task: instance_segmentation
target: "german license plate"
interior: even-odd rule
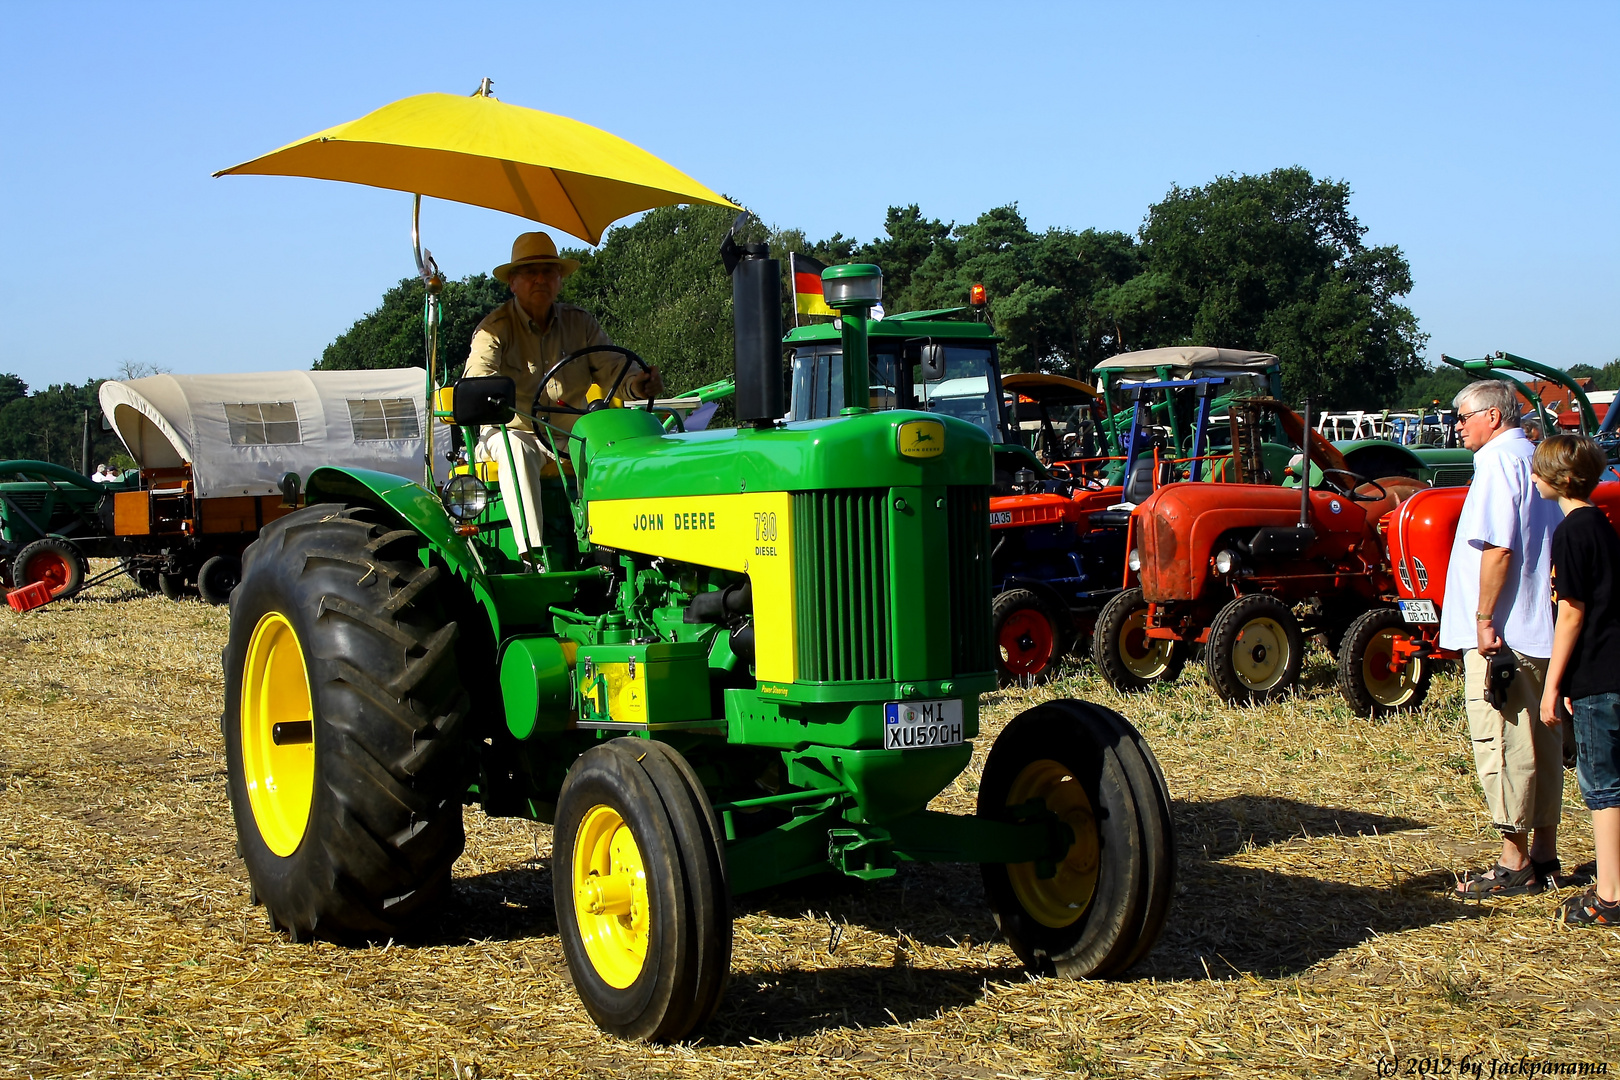
[[[992,526],[997,525],[1012,524],[1012,512],[1009,510],[993,511],[989,513],[989,521]]]
[[[1439,617],[1437,609],[1433,601],[1424,599],[1400,599],[1398,603],[1404,620],[1409,623],[1422,624],[1434,624],[1439,622]]]
[[[964,741],[963,716],[963,703],[959,699],[925,701],[891,702],[885,703],[885,749],[903,749],[960,744]]]

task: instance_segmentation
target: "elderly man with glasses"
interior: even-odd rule
[[[1530,476],[1534,447],[1521,427],[1519,401],[1513,388],[1502,381],[1472,382],[1456,395],[1457,431],[1464,447],[1474,452],[1474,474],[1458,524],[1447,575],[1440,631],[1440,647],[1464,651],[1465,703],[1477,771],[1492,820],[1503,836],[1502,855],[1494,867],[1461,875],[1456,891],[1462,898],[1477,899],[1533,893],[1563,882],[1556,850],[1556,828],[1561,814],[1564,766],[1562,733],[1539,722],[1539,705],[1554,633],[1551,599],[1551,538],[1563,514],[1551,501],[1540,498]],[[1511,656],[1518,667],[1494,706],[1485,698],[1492,662],[1504,668]]]
[[[578,271],[579,261],[560,257],[549,234],[531,231],[516,238],[510,261],[495,268],[493,276],[509,285],[513,298],[485,316],[474,332],[465,376],[509,376],[515,380],[518,407],[527,412],[539,393],[540,418],[555,427],[570,431],[578,414],[545,411],[547,405],[565,404],[577,409],[585,407],[590,386],[611,387],[629,361],[612,351],[592,353],[566,365],[542,388],[539,379],[562,358],[587,347],[612,344],[595,318],[582,308],[558,301],[563,279]],[[516,417],[504,439],[496,427],[485,428],[476,450],[477,460],[496,462],[501,495],[509,507],[521,499],[528,536],[516,529],[518,514],[511,514],[519,553],[527,560],[538,563],[544,517],[568,521],[564,478],[571,465],[558,462],[526,418]],[[656,366],[625,378],[621,393],[632,398],[650,398],[664,389]],[[554,554],[566,561],[567,551],[560,549]]]

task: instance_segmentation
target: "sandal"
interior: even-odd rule
[[[1544,888],[1542,877],[1534,863],[1519,870],[1510,870],[1498,863],[1489,870],[1470,872],[1458,880],[1459,888],[1454,890],[1457,898],[1465,900],[1481,900],[1491,898],[1524,895],[1542,892]]]
[[[1557,890],[1565,888],[1591,885],[1595,879],[1595,862],[1589,862],[1577,866],[1567,875],[1562,872],[1560,859],[1555,858],[1545,861],[1532,861],[1532,866],[1546,887]]]
[[[1594,887],[1583,894],[1571,897],[1561,905],[1556,919],[1570,925],[1620,928],[1620,901],[1610,902],[1600,899]]]

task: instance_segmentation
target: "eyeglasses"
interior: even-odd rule
[[[1457,416],[1457,424],[1465,423],[1474,416],[1486,412],[1492,411],[1493,407],[1488,407],[1466,413],[1459,413]]]

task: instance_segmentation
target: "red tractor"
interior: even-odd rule
[[[1177,677],[1195,645],[1203,644],[1211,686],[1227,701],[1258,704],[1286,692],[1299,677],[1306,634],[1323,633],[1332,649],[1369,610],[1385,605],[1395,586],[1378,529],[1380,519],[1426,483],[1403,476],[1368,478],[1349,471],[1342,454],[1318,433],[1309,432],[1310,469],[1292,468],[1309,482],[1292,489],[1254,482],[1258,459],[1256,435],[1266,414],[1273,414],[1281,431],[1297,446],[1305,446],[1308,421],[1273,399],[1247,399],[1231,409],[1232,450],[1219,475],[1238,482],[1187,481],[1163,485],[1132,511],[1129,525],[1126,587],[1100,612],[1093,640],[1093,658],[1105,678],[1115,689],[1136,690]]]
[[[1445,488],[1417,492],[1386,519],[1387,558],[1395,573],[1390,603],[1369,610],[1350,624],[1339,650],[1338,686],[1346,700],[1361,715],[1383,715],[1400,708],[1414,708],[1423,702],[1435,662],[1458,658],[1461,654],[1438,647],[1439,625],[1451,552],[1467,488]],[[1620,529],[1620,482],[1599,483],[1591,498]]]

